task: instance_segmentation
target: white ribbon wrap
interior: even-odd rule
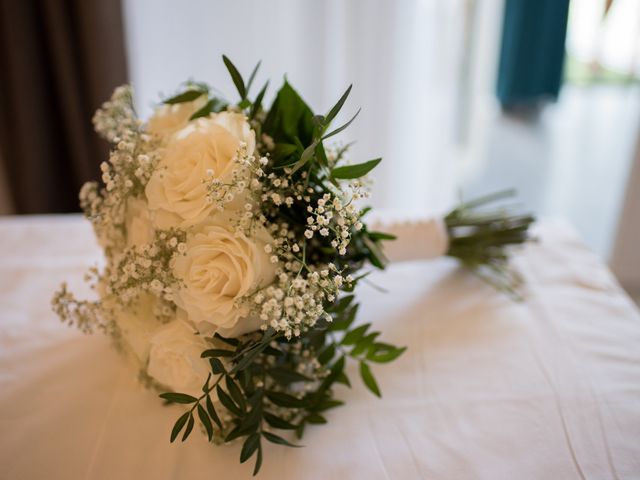
[[[379,231],[397,236],[396,241],[383,241],[384,254],[390,262],[432,259],[445,255],[449,246],[449,241],[445,221],[441,218],[419,219],[402,221],[379,218],[370,225],[369,231]]]

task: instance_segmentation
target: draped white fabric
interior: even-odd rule
[[[355,84],[350,99],[336,122],[337,126],[363,107],[359,119],[340,137],[345,143],[357,139],[352,151],[353,161],[363,161],[382,156],[385,160],[375,172],[374,205],[392,208],[412,208],[423,213],[440,213],[450,205],[455,190],[454,179],[458,165],[455,144],[456,132],[468,118],[474,98],[464,94],[467,88],[491,95],[502,0],[481,2],[475,10],[468,7],[475,3],[466,1],[410,0],[395,1],[381,0],[278,0],[266,2],[259,0],[241,0],[230,2],[202,0],[126,0],[124,4],[130,70],[137,97],[138,110],[143,117],[147,116],[159,93],[171,94],[187,77],[205,81],[220,88],[228,98],[235,98],[236,93],[220,57],[226,53],[247,77],[258,60],[263,64],[253,89],[254,96],[267,79],[271,79],[269,99],[281,84],[284,74],[317,112],[326,113],[350,83]],[[465,35],[473,25],[478,35],[465,47]],[[470,62],[471,51],[478,62]]]
[[[375,368],[384,398],[376,399],[359,384],[356,368],[349,369],[355,387],[336,392],[347,404],[330,412],[328,425],[308,428],[301,450],[267,445],[262,479],[467,479],[634,479],[640,471],[640,314],[603,265],[569,230],[556,224],[539,229],[540,241],[518,255],[517,262],[527,281],[526,302],[514,303],[458,267],[453,259],[398,263],[370,280],[389,291],[385,295],[365,283],[359,288],[360,320],[373,322],[389,341],[409,348],[397,362]],[[250,478],[251,465],[238,465],[239,445],[215,447],[196,434],[185,444],[168,444],[169,430],[180,412],[178,407],[164,407],[155,394],[141,389],[103,336],[85,336],[60,324],[49,308],[50,294],[66,278],[74,290],[89,294],[82,285],[82,271],[101,258],[88,224],[77,216],[0,219],[0,479],[142,478],[167,479]]]

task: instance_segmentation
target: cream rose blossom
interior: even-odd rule
[[[119,335],[124,347],[130,352],[138,367],[145,367],[149,356],[150,339],[162,325],[162,323],[153,312],[158,302],[155,296],[148,294],[142,294],[134,303],[124,309],[111,299],[105,297],[102,302],[113,312],[113,316]],[[104,297],[104,285],[99,285],[99,290]]]
[[[173,391],[199,396],[201,392],[201,388],[209,372],[209,363],[199,355],[207,348],[207,343],[191,326],[180,320],[173,320],[160,328],[150,339],[148,373],[152,377],[158,382]]]
[[[265,251],[265,246],[271,239],[266,231],[260,230],[250,238],[236,233],[224,222],[205,225],[188,235],[185,254],[176,257],[173,262],[174,273],[182,285],[175,297],[176,304],[186,312],[190,321],[194,323],[201,332],[209,334],[219,329],[227,334],[239,335],[258,328],[258,323],[253,318],[244,318],[247,312],[237,303],[241,298],[253,292],[258,288],[272,283],[276,268]]]
[[[246,143],[247,155],[253,155],[255,147],[255,136],[244,116],[238,113],[225,112],[196,120],[170,138],[157,168],[151,177],[146,187],[146,194],[154,223],[158,228],[187,227],[200,223],[209,215],[214,207],[207,197],[207,189],[204,182],[207,178],[217,178],[223,181],[229,181],[237,164],[233,162],[241,142]]]
[[[186,126],[190,117],[207,103],[207,99],[206,95],[202,95],[191,102],[186,102],[175,104],[163,104],[157,108],[152,116],[148,121],[146,127],[147,131],[161,137],[167,137]]]

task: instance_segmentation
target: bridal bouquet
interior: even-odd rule
[[[358,306],[353,293],[367,265],[383,269],[385,259],[380,243],[394,236],[367,228],[363,202],[368,196],[366,176],[381,160],[352,164],[346,162],[346,149],[324,143],[348,127],[355,117],[333,130],[331,124],[344,105],[351,87],[325,115],[315,115],[286,80],[268,109],[262,104],[268,83],[253,97],[250,93],[257,67],[246,82],[232,63],[223,57],[240,98],[233,104],[219,97],[205,84],[188,82],[176,96],[165,99],[146,123],[136,117],[129,87],[119,87],[93,118],[97,131],[114,145],[108,162],[101,164],[103,185],[88,182],[80,192],[81,206],[92,224],[107,261],[102,269],[92,268],[87,275],[99,300],[77,300],[64,284],[52,299],[55,312],[65,321],[87,332],[101,330],[110,335],[121,352],[136,365],[141,381],[160,392],[161,399],[182,408],[169,438],[186,440],[196,426],[215,444],[241,439],[240,462],[255,457],[254,475],[262,465],[263,441],[295,447],[291,436],[276,432],[290,430],[300,439],[308,425],[326,423],[327,411],[343,403],[335,397],[335,384],[351,385],[345,370],[346,361],[356,361],[362,381],[375,396],[381,394],[370,365],[392,362],[406,350],[381,340],[370,324],[356,324]],[[500,237],[512,227],[513,216],[481,217],[467,215],[473,205],[463,205],[446,217],[447,252],[475,267],[505,260],[504,245],[526,239],[520,223],[511,237]],[[455,233],[460,226],[473,229]]]

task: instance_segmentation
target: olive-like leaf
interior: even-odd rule
[[[335,168],[332,172],[332,176],[337,179],[352,179],[359,178],[365,175],[379,164],[382,159],[378,158],[373,160],[372,160],[359,164],[344,166]]]
[[[203,90],[193,89],[189,89],[179,94],[169,98],[163,101],[164,104],[175,104],[188,102],[192,101],[207,93]]]
[[[297,448],[301,447],[301,445],[296,445],[277,435],[269,432],[264,431],[262,434],[267,440],[273,443],[286,446]]]
[[[341,132],[347,128],[356,118],[359,114],[361,110],[360,108],[353,117],[346,123],[340,127],[327,134],[322,137],[322,140],[325,140]]]
[[[198,414],[200,421],[204,426],[208,436],[209,441],[211,441],[213,436],[213,427],[210,419],[207,413],[203,407],[198,402],[197,408]]]
[[[209,395],[207,395],[205,404],[206,402],[207,411],[211,419],[215,422],[218,427],[218,428],[222,430],[222,424],[220,419],[215,409],[212,401]]]
[[[367,323],[356,328],[348,332],[342,340],[340,344],[347,345],[352,345],[357,343],[364,335],[371,324]]]
[[[265,420],[271,427],[279,429],[292,430],[297,428],[296,426],[289,422],[268,412],[263,412],[263,416]]]
[[[201,355],[202,358],[217,357],[230,357],[234,355],[234,352],[230,350],[224,349],[209,349],[202,352]]]
[[[227,391],[228,391],[235,403],[239,406],[241,410],[246,410],[246,402],[244,396],[239,388],[235,382],[231,377],[232,376],[227,376],[225,380],[226,380]]]
[[[332,108],[329,112],[324,119],[325,126],[327,125],[334,119],[341,109],[350,93],[351,89],[352,89],[352,85],[350,85],[338,101]]]
[[[376,396],[381,397],[381,393],[376,381],[367,363],[361,360],[360,365],[360,374],[362,379],[364,383],[370,391],[376,395]]]
[[[256,65],[250,75],[246,85],[246,89],[247,93],[248,93],[252,85],[258,71],[261,65],[261,59]]]
[[[260,434],[256,433],[252,433],[254,434],[249,435],[245,441],[242,448],[240,458],[240,462],[243,463],[249,459],[254,453],[257,450],[260,443]]]
[[[189,418],[191,414],[190,412],[185,412],[184,414],[180,416],[174,425],[174,426],[172,430],[170,438],[170,442],[173,443],[184,426]]]
[[[168,393],[163,393],[158,396],[172,403],[187,404],[195,403],[198,399],[188,394],[171,392],[166,392]]]
[[[217,390],[218,397],[223,406],[232,413],[238,416],[242,416],[242,412],[240,408],[236,405],[229,395],[222,389],[220,385],[217,385]]]
[[[269,81],[268,80],[258,94],[252,105],[252,106],[249,117],[251,119],[253,119],[260,109],[261,108],[263,99],[268,87],[269,83]]]
[[[191,412],[189,412],[189,417],[187,425],[183,435],[182,440],[183,442],[188,438],[190,434],[193,429],[195,421],[193,416]]]
[[[223,61],[242,100],[246,98],[247,91],[242,77],[239,72],[235,66],[226,55],[222,55]]]
[[[282,392],[278,392],[268,391],[266,395],[269,400],[276,405],[288,408],[303,408],[307,403],[303,400],[288,394]]]
[[[211,364],[211,369],[214,374],[221,374],[225,372],[225,370],[224,366],[219,358],[213,357],[209,359],[210,366]]]
[[[253,476],[255,476],[259,473],[262,463],[262,448],[260,443],[259,442],[258,446],[256,462],[254,467]]]

